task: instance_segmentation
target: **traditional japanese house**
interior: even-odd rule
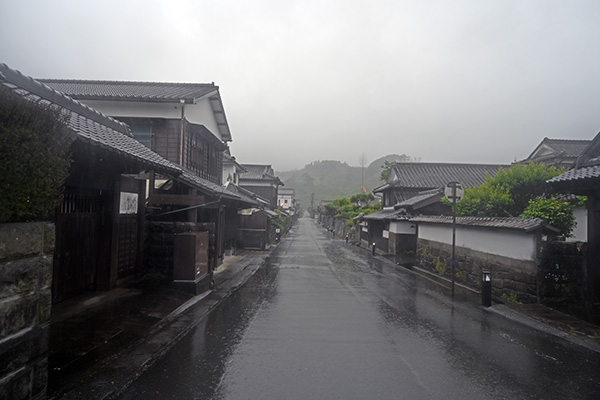
[[[581,155],[571,170],[548,181],[549,186],[559,192],[587,196],[587,248],[585,264],[586,293],[585,300],[590,312],[596,304],[595,314],[599,313],[596,305],[600,302],[600,132],[594,138]]]
[[[502,166],[508,168],[508,165],[475,164],[434,163],[409,162],[411,163],[397,163],[393,165],[386,183],[374,189],[373,192],[382,196],[382,210],[376,213],[364,216],[361,237],[363,245],[371,246],[375,243],[377,251],[386,254],[395,254],[413,251],[416,244],[416,225],[408,220],[408,216],[421,215],[437,215],[451,212],[450,208],[441,202],[443,195],[443,188],[450,182],[458,182],[467,188],[476,187],[484,183],[487,177],[496,175]]]
[[[177,221],[211,223],[215,224],[215,253],[217,265],[221,263],[224,254],[226,237],[225,231],[226,225],[237,224],[236,211],[251,205],[240,197],[217,188],[222,185],[224,153],[228,150],[227,144],[232,139],[218,86],[213,84],[194,83],[137,82],[65,80],[47,79],[44,83],[130,126],[133,137],[168,160],[181,166],[190,174],[201,178],[202,182],[209,182],[215,186],[203,184],[214,195],[208,203],[199,203],[192,199],[192,204],[178,204],[192,207],[186,213],[170,214],[170,218]],[[167,180],[158,178],[160,184]]]
[[[277,199],[278,187],[284,185],[282,181],[275,175],[273,168],[269,165],[243,164],[243,166],[247,171],[240,174],[239,179],[239,185],[244,188],[256,194],[269,201],[271,209],[276,209],[278,206]]]

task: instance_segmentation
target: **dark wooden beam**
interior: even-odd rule
[[[148,204],[155,205],[176,205],[189,206],[200,205],[205,203],[205,196],[199,195],[181,195],[159,194],[154,193],[149,196],[148,200]]]

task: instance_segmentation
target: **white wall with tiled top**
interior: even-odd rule
[[[522,230],[509,229],[478,228],[467,226],[456,225],[456,246],[470,249],[482,252],[506,257],[518,260],[535,261],[536,257],[537,241],[537,234],[533,232],[528,233]],[[432,224],[420,223],[418,229],[418,238],[452,245],[452,224]]]

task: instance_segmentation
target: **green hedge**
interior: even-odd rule
[[[0,222],[17,222],[48,219],[53,215],[59,199],[60,190],[70,167],[69,146],[69,131],[65,123],[65,116],[61,114],[59,109],[42,105],[25,99],[4,86],[0,85],[0,153],[2,160],[0,164]]]

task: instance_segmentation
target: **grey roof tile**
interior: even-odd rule
[[[577,169],[573,169],[566,172],[547,181],[550,184],[558,183],[563,182],[570,182],[587,180],[600,178],[600,165],[594,165]]]
[[[540,229],[547,229],[556,232],[560,231],[558,229],[546,224],[544,220],[537,218],[533,219],[510,217],[456,217],[456,225],[482,227],[499,228],[514,229],[528,231]],[[425,223],[452,224],[453,220],[452,216],[420,216],[416,217],[412,217],[410,220],[414,222]]]
[[[241,165],[247,170],[239,175],[240,179],[265,180],[280,181],[274,174],[273,168],[269,165],[245,164]]]
[[[218,87],[213,84],[197,83],[142,82],[122,81],[78,80],[46,79],[39,79],[39,81],[53,88],[74,98],[91,100],[96,99],[131,100],[179,102],[180,100],[184,100],[189,103],[217,91]]]
[[[499,172],[500,168],[507,168],[511,166],[507,165],[473,164],[434,163],[396,163],[393,168],[396,175],[397,179],[389,184],[394,187],[430,189],[445,187],[450,181],[457,181],[463,184],[467,187],[477,187],[484,183],[488,175],[494,176]],[[377,190],[381,191],[387,185],[383,185]]]
[[[385,209],[374,213],[362,216],[362,219],[367,220],[399,220],[401,219],[406,220],[410,219],[404,210]]]
[[[557,151],[567,156],[574,157],[580,156],[586,149],[593,140],[578,140],[556,139],[545,139],[547,145],[553,148]]]
[[[434,189],[421,192],[419,194],[401,202],[395,205],[396,208],[402,207],[406,207],[408,206],[413,208],[421,203],[432,199],[437,198],[441,199],[443,196],[443,192],[441,188]]]
[[[76,138],[96,146],[107,149],[124,157],[129,158],[162,171],[179,173],[181,168],[158,155],[132,137],[126,125],[95,110],[29,77],[25,76],[19,72],[11,69],[6,64],[0,64],[0,82],[11,89],[16,93],[20,94],[33,101],[55,105],[61,108],[67,116],[67,124]]]

